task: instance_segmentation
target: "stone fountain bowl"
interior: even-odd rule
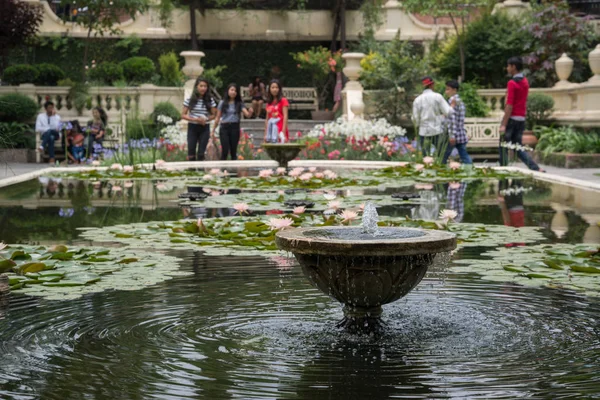
[[[312,227],[306,228],[283,230],[276,234],[276,243],[279,248],[293,253],[300,264],[305,275],[315,287],[344,304],[344,318],[339,325],[351,331],[370,331],[378,329],[380,325],[379,319],[382,312],[382,305],[398,300],[410,292],[422,279],[437,254],[448,252],[456,248],[456,238],[454,234],[442,231],[407,228],[379,228],[377,236],[362,233],[362,227]]]
[[[265,151],[271,159],[278,162],[279,166],[287,169],[289,161],[290,161],[297,157],[301,150],[305,148],[307,144],[301,143],[263,143],[261,146]]]

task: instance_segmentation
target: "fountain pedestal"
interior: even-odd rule
[[[410,292],[422,279],[428,268],[433,262],[436,254],[453,250],[456,246],[456,239],[453,234],[443,231],[427,230],[407,228],[379,228],[377,236],[362,233],[361,227],[314,227],[279,231],[276,236],[276,243],[280,249],[292,252],[300,264],[304,273],[313,285],[324,293],[344,304],[344,318],[339,325],[350,331],[363,332],[370,332],[379,328],[381,319],[382,305],[398,300]]]
[[[299,143],[265,143],[260,146],[265,150],[265,151],[270,158],[278,162],[279,166],[287,169],[289,161],[290,161],[297,157],[301,150],[305,148],[307,144]]]

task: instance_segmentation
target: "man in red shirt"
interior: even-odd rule
[[[522,146],[522,136],[525,129],[525,123],[527,99],[529,90],[529,83],[522,73],[523,63],[521,57],[511,57],[507,62],[507,72],[512,77],[507,86],[507,92],[505,104],[505,111],[500,128],[500,165],[505,167],[508,163],[508,149],[502,146],[502,142],[508,142]],[[543,172],[526,151],[518,150],[517,152],[518,156],[530,169]]]

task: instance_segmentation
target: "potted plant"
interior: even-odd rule
[[[343,60],[341,56],[341,51],[331,53],[327,48],[321,47],[313,47],[305,52],[292,53],[293,58],[297,63],[298,68],[307,72],[310,74],[312,85],[316,90],[319,110],[311,112],[313,120],[334,120],[334,112],[325,109],[325,103],[327,98],[331,91],[335,77],[335,73],[342,70],[343,66]]]
[[[528,96],[527,103],[526,125],[526,129],[523,135],[522,143],[531,147],[534,147],[537,143],[539,138],[535,135],[534,131],[535,127],[550,119],[550,117],[553,111],[554,101],[551,96],[541,93],[533,93]]]

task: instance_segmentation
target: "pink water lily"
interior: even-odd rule
[[[202,178],[202,179],[207,181],[215,179],[214,178],[214,176],[210,174],[205,174]]]
[[[326,200],[334,200],[336,198],[336,194],[334,193],[327,193],[323,195]]]
[[[298,177],[303,174],[303,169],[292,169],[288,174],[289,176],[294,178]]]
[[[293,214],[298,215],[303,214],[306,210],[307,209],[303,206],[298,206],[293,209]]]
[[[222,173],[220,169],[216,168],[210,170],[209,174],[217,176],[220,176]]]
[[[283,190],[278,190],[277,194],[281,196],[285,195],[285,191]]]
[[[276,174],[279,175],[285,175],[286,171],[286,168],[280,167],[276,169]]]
[[[453,161],[449,163],[449,168],[453,170],[456,170],[461,168],[461,163]]]
[[[449,209],[445,209],[441,211],[440,210],[439,218],[447,222],[456,218],[458,214],[455,210]]]
[[[119,170],[123,170],[123,166],[122,165],[118,163],[115,163],[110,166],[110,169]]]
[[[345,210],[340,213],[340,217],[342,217],[342,223],[348,223],[358,218],[358,214],[356,212],[349,210]]]
[[[429,156],[427,156],[423,158],[423,163],[427,165],[432,165],[434,162],[435,161],[433,157]]]
[[[310,167],[309,170],[309,172],[313,173],[316,172],[317,168],[315,167]]]
[[[414,168],[417,171],[421,171],[423,170],[425,166],[422,164],[416,164],[415,163]]]
[[[304,173],[298,177],[302,181],[308,181],[312,179],[313,178],[313,174],[309,172],[308,173]]]
[[[259,177],[262,178],[267,178],[273,175],[273,170],[271,169],[266,169],[259,171]]]
[[[210,192],[210,196],[216,197],[221,195],[221,192],[217,190],[211,190]]]
[[[291,227],[294,221],[290,218],[288,217],[285,217],[281,218],[272,218],[268,220],[267,225],[273,230],[282,230]]]
[[[233,214],[237,213],[242,214],[247,214],[249,209],[249,205],[246,203],[242,203],[244,202],[240,203],[234,203],[233,206],[233,208],[237,211]]]
[[[320,172],[317,172],[314,174],[315,178],[319,179],[323,179],[324,178],[324,174]]]
[[[334,201],[330,201],[327,205],[328,208],[331,209],[336,210],[340,208],[341,206],[341,202],[336,200],[332,200]]]
[[[129,165],[127,165],[123,167],[123,172],[126,173],[133,173],[134,171],[134,167]]]

